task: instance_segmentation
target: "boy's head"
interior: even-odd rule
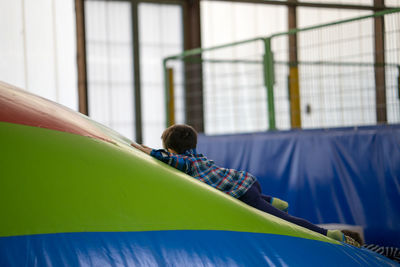
[[[163,133],[161,137],[163,143],[163,147],[168,150],[169,149],[173,150],[179,154],[183,154],[187,150],[191,149],[195,149],[197,145],[197,133],[194,128],[188,125],[182,124],[176,124],[167,128]]]

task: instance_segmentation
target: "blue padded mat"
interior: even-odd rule
[[[294,215],[305,218],[314,223],[339,223],[364,226],[366,242],[383,245],[400,247],[400,125],[381,126],[319,130],[307,130],[283,131],[247,134],[212,136],[199,136],[198,152],[215,161],[217,165],[230,168],[249,171],[259,178],[264,193],[287,200],[290,204],[289,212]]]

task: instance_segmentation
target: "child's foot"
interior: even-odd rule
[[[271,205],[280,210],[284,212],[288,212],[288,206],[289,206],[288,202],[282,200],[278,198],[272,197],[271,200]]]
[[[360,244],[352,238],[343,234],[340,230],[328,230],[327,235],[327,236],[338,241],[355,246],[356,247],[360,247]]]
[[[360,248],[362,246],[359,243],[352,238],[346,235],[344,235],[344,239],[345,237],[344,243]]]
[[[327,232],[327,236],[338,241],[343,242],[344,242],[345,238],[345,235],[339,230],[328,230]]]

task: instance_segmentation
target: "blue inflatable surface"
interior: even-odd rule
[[[46,234],[0,238],[0,266],[123,266],[284,266],[339,266],[372,266],[396,266],[396,263],[366,249],[360,249],[347,245],[337,245],[320,241],[281,235],[223,231],[152,231],[148,232],[101,232]],[[31,253],[20,253],[28,250]]]
[[[221,166],[249,171],[259,178],[264,193],[286,199],[290,204],[289,212],[294,215],[305,218],[314,223],[339,223],[355,225],[360,225],[364,227],[366,242],[383,245],[400,247],[400,125],[384,126],[319,130],[291,131],[219,136],[200,136],[198,150]]]

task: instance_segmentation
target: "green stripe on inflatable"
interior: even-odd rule
[[[97,232],[175,230],[220,230],[269,233],[294,236],[336,243],[335,241],[252,208],[136,150],[124,145],[116,145],[99,140],[63,132],[2,122],[0,126],[1,151],[0,156],[0,215],[0,236],[7,236],[70,232]]]

